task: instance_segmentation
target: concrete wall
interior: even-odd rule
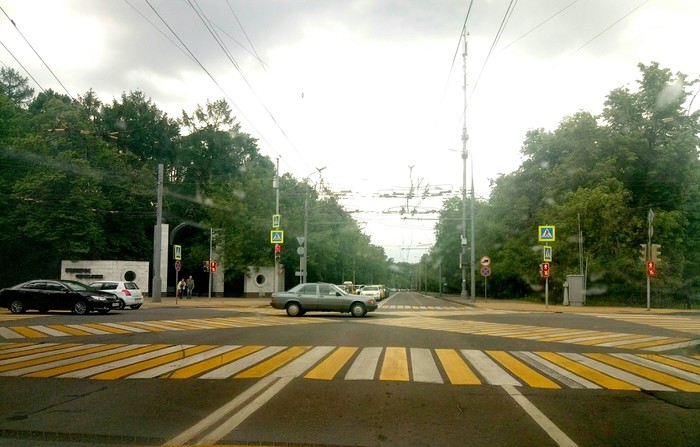
[[[61,264],[61,279],[65,279],[76,280],[88,284],[93,281],[100,280],[118,280],[131,281],[136,282],[144,294],[149,294],[149,262],[147,261],[91,260],[69,261],[64,260]]]
[[[275,284],[275,267],[263,267],[249,266],[244,283],[244,296],[249,298],[271,296],[274,290]],[[280,274],[278,277],[278,290],[282,291],[285,290],[284,281],[284,275]]]

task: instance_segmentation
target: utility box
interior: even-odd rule
[[[568,304],[571,306],[581,306],[585,305],[585,288],[584,275],[567,275],[568,293]]]

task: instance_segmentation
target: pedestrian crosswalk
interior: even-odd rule
[[[31,339],[51,337],[79,336],[136,333],[193,330],[219,329],[289,325],[318,324],[333,321],[325,318],[292,318],[277,316],[259,316],[226,317],[222,318],[202,318],[146,321],[88,323],[74,324],[53,324],[20,326],[0,327],[0,339]]]
[[[36,378],[64,378],[102,380],[141,379],[190,379],[211,380],[234,379],[258,379],[266,377],[295,377],[312,380],[323,380],[411,382],[458,385],[506,385],[548,389],[589,389],[675,391],[700,392],[700,355],[693,356],[619,353],[576,353],[541,351],[510,351],[443,348],[434,349],[398,347],[215,345],[127,344],[25,343],[0,343],[0,376]]]
[[[364,319],[361,323],[418,329],[436,330],[466,334],[503,337],[549,343],[564,343],[580,345],[656,351],[665,351],[693,346],[700,344],[700,339],[693,339],[686,337],[654,336],[642,334],[620,333],[581,329],[559,328],[514,324],[440,318],[422,316],[391,319]]]
[[[696,316],[657,315],[639,314],[596,314],[595,316],[603,318],[613,319],[617,321],[622,321],[662,328],[699,335],[700,335],[700,318]]]

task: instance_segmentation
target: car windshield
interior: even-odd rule
[[[62,281],[65,285],[73,291],[86,291],[91,292],[97,290],[94,288],[84,284],[77,281]]]

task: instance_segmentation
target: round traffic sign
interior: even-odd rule
[[[181,262],[180,260],[176,260],[175,263],[175,270],[179,272],[181,269]]]
[[[491,270],[489,267],[485,266],[483,267],[482,267],[480,271],[482,276],[486,277],[490,276],[491,272]]]
[[[489,266],[491,262],[491,259],[487,256],[483,256],[480,260],[481,265],[484,266]]]

